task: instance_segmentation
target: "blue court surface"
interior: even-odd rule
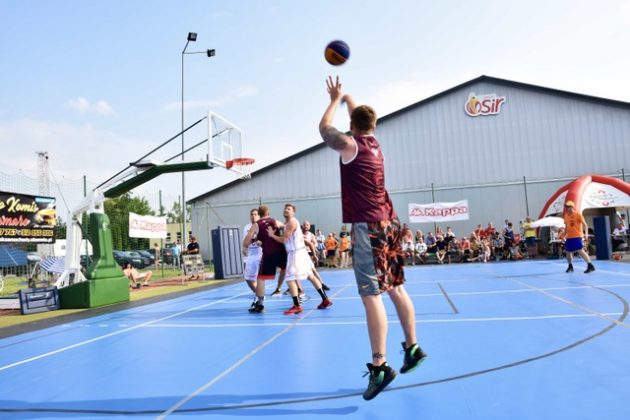
[[[189,419],[193,418],[378,419],[630,419],[630,325],[627,321],[630,295],[630,265],[596,260],[597,272],[583,275],[584,263],[578,259],[575,273],[565,274],[565,261],[544,260],[501,263],[407,267],[407,288],[414,301],[419,339],[429,357],[417,370],[397,377],[386,390],[369,403],[360,397],[368,382],[363,376],[370,353],[364,314],[351,270],[322,272],[335,305],[325,310],[315,309],[321,299],[308,283],[304,288],[310,296],[301,315],[284,316],[282,311],[291,305],[290,297],[267,298],[265,314],[248,314],[252,294],[243,282],[24,334],[0,340],[0,417],[14,419],[103,418],[108,417]],[[402,363],[402,332],[389,299],[384,296],[389,316],[388,363],[398,369]]]

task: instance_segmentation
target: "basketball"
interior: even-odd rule
[[[345,63],[349,59],[350,55],[350,49],[347,43],[343,41],[339,40],[334,40],[327,45],[325,49],[325,58],[328,63],[332,65],[337,66]]]

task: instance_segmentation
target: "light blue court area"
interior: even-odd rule
[[[301,315],[284,316],[281,312],[291,305],[289,297],[267,298],[265,314],[248,314],[251,294],[244,284],[237,284],[0,340],[0,417],[14,419],[104,418],[108,417],[193,419],[219,418],[312,419],[338,418],[359,419],[627,419],[630,394],[630,325],[627,320],[630,295],[630,271],[627,264],[596,260],[597,272],[585,275],[582,261],[575,262],[576,273],[566,274],[564,261],[547,261],[408,267],[406,286],[414,302],[420,343],[430,357],[415,371],[397,377],[390,387],[369,403],[360,398],[368,380],[362,376],[370,354],[363,310],[350,270],[322,272],[335,304],[327,310],[316,310],[319,299],[308,283],[305,288],[310,297]],[[385,298],[390,320],[388,360],[397,370],[403,362],[400,347],[402,333],[390,301]]]

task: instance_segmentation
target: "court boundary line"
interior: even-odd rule
[[[449,304],[454,314],[459,314],[459,312],[457,308],[452,301],[447,293],[439,281],[437,284],[443,295]]]
[[[214,305],[223,301],[231,299],[234,297],[244,295],[252,292],[246,292],[201,305],[173,314],[157,319],[119,330],[103,335],[99,336],[55,350],[15,362],[4,366],[0,366],[0,372],[18,366],[41,359],[76,348],[89,344],[127,332],[158,322],[173,318],[205,307]]]

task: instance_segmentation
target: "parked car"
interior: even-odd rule
[[[155,254],[153,250],[137,250],[139,251],[135,251],[145,258],[148,258],[149,260],[149,264],[146,265],[154,265],[155,263]]]
[[[127,254],[133,258],[137,258],[141,259],[142,263],[142,267],[138,268],[142,268],[153,265],[153,259],[144,255],[140,254],[140,252],[138,251],[127,251]]]
[[[136,257],[132,256],[127,252],[123,251],[113,250],[114,258],[118,264],[122,267],[125,263],[129,262],[135,268],[145,268],[144,260],[140,256]]]

